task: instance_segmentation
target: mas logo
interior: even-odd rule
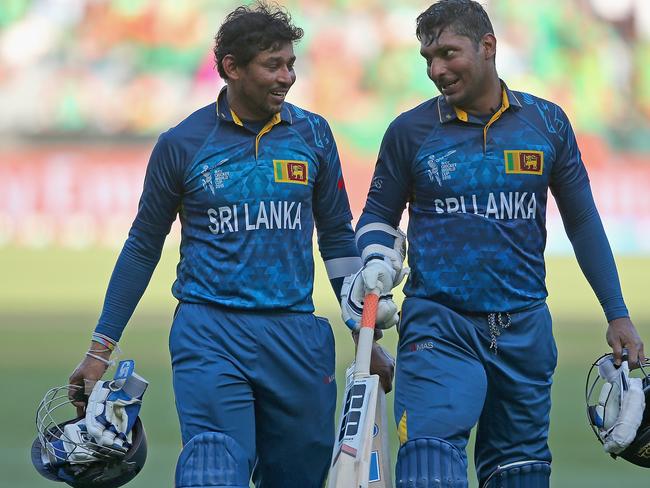
[[[510,150],[504,151],[505,167],[506,174],[530,174],[539,175],[543,174],[544,153],[540,151]]]
[[[433,341],[430,340],[419,343],[413,343],[409,345],[409,348],[411,352],[418,352],[426,350],[435,348],[435,345]]]
[[[282,160],[273,160],[275,182],[287,183],[308,184],[308,163],[304,161]]]

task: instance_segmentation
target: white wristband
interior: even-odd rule
[[[110,367],[114,364],[114,362],[110,360],[108,360],[100,356],[94,354],[90,352],[87,352],[86,355],[87,356],[99,361]]]

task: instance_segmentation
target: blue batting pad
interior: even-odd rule
[[[220,487],[237,488],[249,488],[249,477],[247,456],[241,446],[232,438],[224,434],[215,432],[207,432],[193,437],[184,447],[180,455],[176,469],[175,483],[176,488],[216,488]]]
[[[506,465],[498,468],[493,474],[489,476],[485,483],[481,485],[484,488],[549,488],[551,468],[550,463],[543,461],[523,461]]]
[[[451,444],[443,440],[435,438],[420,438],[407,441],[399,450],[396,468],[396,488],[468,488],[466,461],[460,452]]]

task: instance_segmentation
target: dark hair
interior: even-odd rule
[[[455,34],[467,37],[472,40],[477,47],[485,34],[489,33],[494,34],[493,28],[487,13],[479,3],[473,0],[439,0],[418,16],[416,22],[416,37],[422,42],[429,44],[439,37],[445,28],[451,29]]]
[[[222,63],[225,56],[231,54],[236,60],[237,65],[244,66],[250,62],[259,52],[269,49],[279,49],[281,45],[301,39],[305,32],[291,23],[291,17],[287,11],[276,5],[271,6],[261,1],[252,6],[240,6],[226,17],[215,37],[214,56],[218,72],[223,79],[227,79]]]

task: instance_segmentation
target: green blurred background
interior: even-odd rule
[[[213,69],[210,43],[222,19],[238,2],[221,0],[1,0],[0,5],[0,279],[0,383],[6,393],[0,409],[0,486],[23,488],[51,486],[31,468],[28,449],[35,435],[34,413],[47,388],[64,383],[85,349],[102,304],[105,286],[135,211],[147,157],[158,134],[213,99],[222,84]],[[650,338],[647,277],[650,273],[650,7],[647,0],[493,0],[483,2],[490,12],[498,39],[497,67],[512,89],[530,91],[563,105],[575,127],[604,223],[616,254],[627,304],[644,339]],[[414,38],[414,19],[430,2],[412,0],[289,0],[282,2],[307,33],[296,49],[298,80],[288,100],[328,117],[338,142],[354,215],[360,214],[379,142],[387,125],[398,113],[435,94]],[[554,454],[553,487],[649,486],[650,472],[605,455],[587,425],[584,404],[584,380],[589,362],[606,350],[604,317],[573,258],[555,208],[549,208],[548,284],[560,359],[554,385],[551,444]],[[171,388],[167,336],[174,303],[170,291],[177,259],[178,231],[174,230],[152,281],[122,340],[123,357],[136,359],[139,371],[151,382],[142,411],[151,450],[144,470],[129,487],[171,486],[180,441]],[[318,257],[315,299],[318,313],[329,317],[337,337],[337,379],[341,387],[344,369],[352,357],[352,348]],[[383,343],[394,353],[396,331],[389,331]],[[396,434],[392,433],[394,455],[397,449]]]
[[[0,268],[3,272],[0,282],[0,319],[3,336],[0,363],[5,400],[1,403],[2,433],[0,447],[3,486],[18,488],[51,486],[51,482],[41,478],[30,465],[28,448],[35,435],[34,414],[38,402],[49,387],[63,384],[87,345],[89,331],[94,324],[117,251],[97,249],[78,251],[56,249],[36,250],[5,248],[0,255]],[[584,385],[588,364],[605,350],[605,321],[573,258],[549,258],[548,282],[559,354],[559,364],[553,389],[551,445],[554,454],[553,487],[575,487],[648,486],[649,472],[620,460],[614,461],[605,454],[587,425],[584,402]],[[170,319],[174,305],[169,292],[178,252],[168,248],[122,341],[125,358],[136,358],[138,371],[151,382],[141,414],[146,426],[150,449],[144,471],[128,486],[139,487],[172,486],[175,461],[180,451],[180,440],[173,402],[167,342]],[[647,278],[650,272],[650,259],[626,257],[617,260],[628,305],[646,341],[649,336],[650,309],[647,304]],[[328,317],[333,325],[337,342],[337,379],[340,390],[345,368],[352,358],[351,340],[339,317],[337,306],[325,277],[323,267],[318,265],[317,302],[319,313]],[[396,333],[392,329],[383,341],[389,350],[395,351]],[[393,449],[397,448],[396,432],[390,431]]]

